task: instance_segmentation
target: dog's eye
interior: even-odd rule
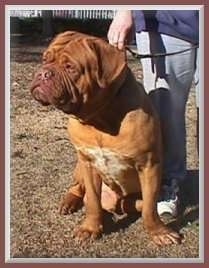
[[[50,63],[54,61],[55,59],[55,52],[52,50],[44,52],[42,59],[43,64]]]
[[[45,64],[47,63],[47,61],[46,57],[43,57],[42,59],[42,63]]]
[[[67,63],[66,62],[65,67],[67,70],[73,70],[75,68],[71,65],[73,64]]]
[[[76,67],[72,64],[68,62],[66,63],[65,64],[65,68],[68,72],[69,73],[73,75],[77,75],[78,73],[78,71]]]

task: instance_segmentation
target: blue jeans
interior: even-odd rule
[[[162,57],[143,59],[141,60],[143,71],[143,81],[145,89],[151,98],[156,109],[160,117],[162,129],[162,136],[164,147],[164,166],[163,179],[165,184],[170,184],[169,182],[173,179],[180,181],[184,180],[186,173],[186,140],[185,117],[185,110],[189,92],[191,87],[197,65],[196,64],[197,52],[195,48],[180,54]],[[162,34],[156,33],[140,32],[142,33],[136,33],[136,40],[138,52],[141,54],[170,53],[191,48],[192,44],[186,41]],[[196,82],[197,78],[198,72],[196,72]]]

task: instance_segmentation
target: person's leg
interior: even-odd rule
[[[159,114],[161,122],[164,147],[164,169],[163,184],[170,186],[166,188],[168,196],[162,196],[164,200],[169,198],[175,200],[178,183],[185,178],[186,172],[186,142],[185,119],[185,108],[194,73],[195,65],[195,49],[177,55],[148,59],[142,59],[141,61],[143,69],[143,80],[146,92],[150,95]],[[191,47],[191,44],[185,41],[173,37],[155,33],[149,33],[144,32],[136,34],[137,47],[140,53],[143,54],[170,53],[186,49]]]

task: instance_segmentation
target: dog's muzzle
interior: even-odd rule
[[[41,104],[46,105],[52,104],[53,94],[53,89],[55,88],[55,84],[53,81],[55,77],[55,75],[53,71],[48,69],[43,69],[37,73],[31,85],[31,92],[34,98],[41,103]]]

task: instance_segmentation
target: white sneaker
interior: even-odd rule
[[[162,216],[164,214],[168,214],[172,216],[172,217],[176,217],[177,215],[178,198],[177,195],[175,199],[165,200],[167,201],[161,201],[157,203],[157,211],[159,216]]]
[[[161,216],[164,214],[168,214],[172,216],[172,217],[176,217],[177,216],[178,198],[177,193],[178,195],[179,189],[176,179],[173,179],[170,186],[165,185],[162,187],[162,191],[161,198],[158,202],[157,205],[157,211],[159,216]]]

